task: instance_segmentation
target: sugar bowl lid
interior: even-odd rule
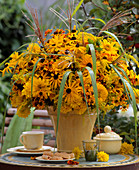
[[[107,126],[104,127],[104,132],[106,133],[101,133],[97,135],[95,135],[97,136],[93,138],[96,140],[122,140],[122,139],[119,135],[112,131],[111,132],[111,127],[107,125]]]

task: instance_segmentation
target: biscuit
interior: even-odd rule
[[[43,155],[51,156],[52,157],[54,155],[52,151],[45,151],[44,150]]]
[[[51,160],[63,160],[63,158],[59,156],[54,156],[49,159]]]
[[[49,160],[50,156],[49,158],[47,155],[42,155],[42,158],[46,160]]]

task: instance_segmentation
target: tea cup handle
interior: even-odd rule
[[[24,144],[24,143],[22,139],[23,135],[24,134],[20,135],[20,140],[21,144],[25,145]]]

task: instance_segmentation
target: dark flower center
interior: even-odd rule
[[[40,97],[43,93],[41,92],[39,93]]]
[[[28,64],[29,67],[33,65],[32,61],[31,63],[30,61]]]
[[[71,93],[71,89],[69,88],[65,91],[69,94]]]
[[[79,43],[78,44],[77,42],[76,47],[79,47]]]
[[[69,50],[65,50],[65,54],[69,54]]]
[[[77,31],[75,30],[70,31],[73,33],[74,33]]]
[[[42,63],[46,60],[43,58],[39,61]]]
[[[91,65],[93,64],[89,63],[86,65],[91,68],[93,66]]]
[[[16,85],[21,92],[23,89],[24,89],[22,84],[19,84],[15,83],[15,87]]]
[[[58,74],[55,74],[54,77],[55,80],[59,79],[58,78]]]
[[[38,104],[41,106],[44,104],[41,102]]]
[[[76,37],[73,36],[71,39],[72,40],[76,40]]]

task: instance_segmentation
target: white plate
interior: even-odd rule
[[[61,163],[66,162],[70,160],[74,160],[75,158],[68,159],[58,160],[46,160],[41,157],[43,156],[39,156],[39,157],[34,158],[39,161],[42,161],[48,163]]]
[[[44,151],[49,151],[47,150],[55,151],[53,150],[55,149],[50,146],[43,146],[41,149],[37,150],[28,150],[23,147],[25,146],[19,146],[15,147],[7,149],[7,152],[21,154],[28,154],[26,155],[35,154],[43,154]],[[56,151],[57,151],[56,147],[55,150]]]

